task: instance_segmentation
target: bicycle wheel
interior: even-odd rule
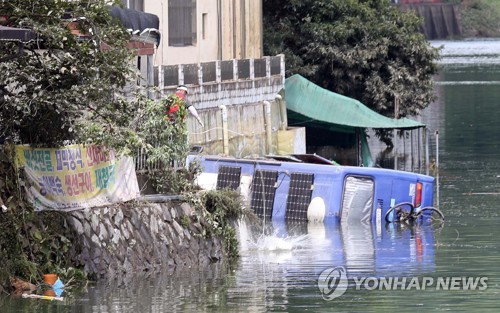
[[[404,202],[397,204],[389,209],[386,213],[385,216],[386,223],[398,222],[400,221],[402,216],[405,215],[404,219],[406,219],[413,216],[414,208],[413,204],[409,202]],[[393,211],[396,218],[393,218],[393,220],[388,219]],[[410,207],[409,208],[409,212],[407,212],[402,208],[406,206]]]
[[[425,213],[425,215],[429,215],[432,219],[432,216],[435,212],[439,217],[439,219],[444,220],[445,220],[444,215],[439,209],[432,207],[424,207],[416,214],[416,218],[417,217]]]

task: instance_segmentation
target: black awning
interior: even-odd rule
[[[119,19],[125,28],[134,36],[138,37],[142,39],[149,39],[155,41],[158,45],[160,41],[159,23],[159,19],[157,15],[153,14],[126,8],[122,8],[118,6],[113,6],[110,10],[110,15],[114,18]]]
[[[18,42],[18,53],[8,55],[0,58],[0,62],[5,62],[19,57],[23,54],[24,50],[24,44],[37,39],[37,34],[29,29],[17,28],[2,26],[0,24],[0,41],[11,41]]]
[[[30,41],[34,40],[37,38],[37,34],[31,30],[29,29],[17,28],[2,26],[0,24],[0,41],[16,41],[26,43]]]

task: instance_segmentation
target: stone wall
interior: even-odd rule
[[[202,267],[223,260],[225,256],[220,238],[211,238],[209,234],[209,225],[188,204],[179,202],[166,202],[164,203],[145,203],[123,204],[118,206],[89,209],[71,212],[67,219],[78,235],[74,243],[76,253],[72,257],[77,264],[83,266],[86,273],[92,278],[111,277],[125,273],[165,269],[179,269],[195,267]]]

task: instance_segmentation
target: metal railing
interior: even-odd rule
[[[199,109],[206,109],[217,108],[221,105],[235,105],[255,103],[274,99],[275,95],[284,87],[285,79],[285,66],[284,55],[268,56],[258,59],[238,59],[223,61],[219,60],[205,63],[171,65],[156,67],[154,71],[154,83],[160,90],[159,98],[171,92],[179,85],[187,85],[189,89],[189,101]]]

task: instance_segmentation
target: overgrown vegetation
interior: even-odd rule
[[[468,0],[466,1],[462,1],[461,6],[461,18],[462,30],[464,37],[500,37],[500,1],[496,0]]]
[[[36,147],[56,147],[70,143],[96,144],[115,149],[115,155],[132,155],[139,149],[148,156],[146,169],[153,179],[157,190],[166,193],[181,193],[193,191],[193,180],[197,168],[186,171],[174,161],[184,160],[188,153],[186,124],[181,120],[172,122],[165,118],[165,104],[146,98],[144,90],[127,88],[139,80],[133,53],[126,46],[130,36],[121,23],[109,16],[109,6],[122,4],[120,0],[108,1],[103,0],[61,1],[56,0],[12,1],[0,0],[0,15],[8,17],[7,26],[30,29],[39,35],[40,40],[25,44],[25,53],[0,63],[0,145],[0,162],[0,195],[9,211],[0,214],[0,284],[7,284],[8,276],[18,276],[29,281],[40,282],[42,273],[54,272],[66,280],[83,277],[83,273],[70,266],[71,242],[74,235],[65,224],[64,214],[53,212],[35,212],[24,194],[23,172],[16,167],[13,144],[30,144]],[[227,201],[217,200],[213,212],[205,216],[211,223],[214,235],[228,236],[225,245],[231,249],[230,255],[236,255],[233,231],[222,218],[232,216],[233,210],[227,211]],[[0,46],[0,58],[16,55],[18,47],[17,42],[3,42]],[[86,35],[84,40],[72,34],[66,23],[77,19],[80,32]]]
[[[236,191],[225,189],[224,190],[210,191],[199,194],[192,195],[190,199],[191,204],[199,211],[203,212],[203,218],[208,222],[210,232],[205,235],[210,236],[214,235],[222,237],[225,250],[228,254],[229,260],[239,257],[238,246],[238,240],[235,231],[235,229],[231,223],[236,221],[240,217],[251,213],[245,210],[242,202],[241,195]]]
[[[136,131],[143,140],[143,146],[144,150],[147,154],[147,164],[146,168],[156,190],[161,193],[173,193],[177,194],[191,190],[194,177],[197,173],[195,168],[191,171],[185,171],[183,168],[184,164],[179,162],[186,159],[189,151],[187,129],[186,125],[182,120],[176,121],[171,121],[165,117],[165,103],[158,101],[154,101],[148,100],[143,110],[140,111],[139,117],[134,124],[138,125]]]
[[[0,213],[0,265],[0,285],[9,286],[9,277],[20,277],[32,283],[39,284],[42,280],[42,275],[46,273],[56,273],[67,283],[72,280],[82,280],[85,276],[82,271],[72,267],[71,261],[68,255],[73,255],[77,252],[71,243],[75,235],[67,225],[63,214],[56,212],[50,212],[36,213],[24,197],[21,178],[22,174],[11,161],[14,153],[12,145],[6,145],[0,151],[0,194],[8,211]]]
[[[109,6],[122,4],[119,0],[66,1],[48,0],[23,1],[19,0],[8,1],[0,0],[0,15],[7,17],[6,26],[30,29],[38,35],[38,40],[24,44],[24,53],[18,55],[18,42],[1,42],[0,55],[5,61],[0,64],[0,143],[5,143],[1,148],[0,195],[9,211],[0,214],[1,231],[0,236],[0,283],[6,283],[8,275],[14,275],[30,281],[40,282],[42,273],[54,272],[62,276],[70,274],[77,277],[82,273],[72,270],[68,253],[71,248],[72,234],[66,226],[61,214],[56,212],[36,213],[25,196],[23,172],[16,168],[13,144],[29,144],[36,147],[56,147],[69,143],[78,143],[102,145],[115,149],[116,155],[133,154],[140,148],[150,155],[150,164],[159,162],[169,167],[173,160],[184,157],[187,153],[186,129],[184,123],[170,124],[163,119],[164,114],[161,103],[146,99],[142,90],[126,88],[140,79],[134,64],[134,53],[126,47],[131,37],[120,22],[110,17]],[[68,27],[68,22],[77,20],[80,33],[85,34],[83,39],[74,35]],[[186,188],[186,181],[176,185],[179,189]],[[166,186],[160,182],[161,187],[173,188],[174,184]]]
[[[24,53],[18,55],[18,42],[1,42],[0,55],[5,61],[0,63],[0,137],[3,145],[0,183],[1,195],[9,211],[0,215],[2,230],[0,237],[1,246],[0,257],[2,266],[1,283],[5,283],[7,275],[14,275],[32,281],[41,281],[41,273],[54,272],[60,275],[69,273],[78,276],[78,272],[72,271],[68,253],[71,248],[72,235],[66,226],[61,214],[55,212],[35,213],[24,193],[23,172],[16,169],[13,144],[29,144],[33,146],[56,147],[66,143],[85,143],[102,144],[115,149],[120,153],[134,150],[139,143],[138,134],[129,126],[143,97],[125,98],[122,91],[129,82],[137,79],[136,71],[131,65],[134,55],[126,46],[130,36],[120,22],[111,18],[108,5],[118,4],[122,1],[95,0],[91,1],[25,1],[0,1],[0,15],[7,17],[6,26],[29,29],[38,35],[38,40],[24,44]],[[72,34],[67,23],[78,20],[79,29],[85,36],[84,41]]]
[[[390,117],[398,116],[403,117],[417,115],[430,104],[433,97],[432,76],[437,73],[436,61],[439,56],[437,49],[431,47],[429,43],[419,31],[421,20],[412,12],[402,13],[387,0],[304,0],[298,1],[276,0],[264,0],[264,55],[285,54],[287,64],[286,75],[300,74],[320,86],[329,90],[358,100],[377,112]],[[378,133],[389,145],[392,133]],[[395,102],[399,102],[399,111],[395,112]]]

